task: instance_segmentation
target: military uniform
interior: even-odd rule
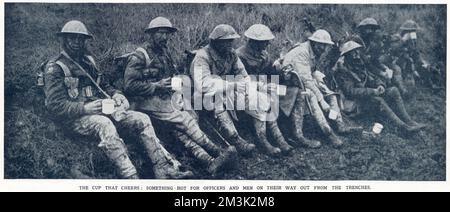
[[[269,56],[267,51],[265,50],[259,52],[254,50],[248,45],[244,45],[236,50],[237,55],[243,63],[247,72],[251,75],[266,76],[270,82],[270,75],[279,75],[278,71],[275,70],[272,66],[273,63],[269,60]],[[270,130],[268,131],[271,132],[282,151],[287,152],[291,151],[292,147],[286,142],[279,128],[276,120],[274,121],[266,121],[267,126],[257,129],[258,132],[261,132],[261,134],[266,134],[266,127]]]
[[[224,93],[232,89],[232,82],[241,82],[245,83],[249,81],[249,77],[244,65],[237,55],[234,51],[225,55],[221,55],[209,45],[208,45],[198,51],[192,62],[190,70],[191,77],[193,78],[196,95],[211,95],[219,93]],[[248,145],[239,135],[228,112],[223,108],[214,108],[213,113],[215,122],[223,135],[232,142],[242,149],[246,148],[248,149]],[[267,119],[267,110],[262,108],[269,108],[270,100],[268,96],[258,92],[257,97],[258,108],[255,109],[249,108],[249,95],[246,93],[235,92],[236,98],[245,100],[245,112],[253,117],[254,124],[258,125],[258,128],[262,128],[266,124],[264,123]],[[264,142],[265,146],[270,148],[270,145],[264,137],[257,135],[260,142]],[[277,154],[281,152],[280,148],[273,150],[271,154]],[[233,80],[227,79],[226,76],[236,76]],[[211,117],[212,114],[208,111],[207,116]],[[254,146],[250,148],[254,150]],[[247,147],[241,148],[246,145]]]
[[[93,135],[100,139],[99,147],[105,152],[109,159],[113,161],[118,169],[121,176],[127,178],[136,175],[137,171],[128,156],[126,147],[123,141],[119,136],[116,129],[116,125],[123,127],[129,131],[137,133],[139,137],[154,165],[155,178],[168,178],[170,171],[177,170],[180,164],[165,150],[156,136],[149,118],[145,114],[129,110],[117,112],[117,120],[113,119],[112,116],[100,114],[96,115],[88,115],[84,110],[84,105],[89,102],[99,99],[106,98],[89,78],[88,74],[111,96],[120,92],[109,85],[102,77],[91,56],[86,55],[78,62],[79,66],[70,58],[67,53],[63,52],[58,57],[52,60],[47,64],[44,76],[45,85],[44,89],[46,97],[45,102],[46,106],[50,113],[55,114],[55,119],[77,133],[84,135]]]
[[[174,106],[175,102],[172,101],[172,95],[181,95],[172,91],[160,89],[154,84],[165,78],[172,77],[177,74],[176,68],[167,48],[162,48],[148,44],[139,51],[130,56],[125,72],[124,80],[125,86],[125,93],[130,99],[131,103],[136,110],[144,112],[153,118],[169,123],[175,127],[175,134],[192,153],[196,157],[207,164],[213,162],[215,157],[222,154],[223,150],[218,145],[214,144],[200,128],[196,120],[188,112]],[[211,152],[210,155],[205,149]]]
[[[345,96],[346,100],[350,102],[347,105],[346,111],[360,113],[362,112],[367,113],[371,112],[385,117],[392,123],[404,130],[411,131],[415,131],[422,127],[412,119],[406,111],[403,100],[397,87],[392,87],[386,88],[385,82],[372,73],[368,71],[364,63],[360,65],[352,65],[346,62],[345,56],[340,58],[337,65],[336,78],[340,88]],[[385,87],[386,91],[382,95],[377,95],[375,89],[380,86]]]
[[[336,137],[333,132],[320,106],[327,102],[326,101],[324,95],[319,87],[318,81],[315,79],[319,79],[318,72],[314,72],[314,77],[313,73],[316,61],[316,57],[311,47],[310,41],[306,41],[306,42],[299,44],[285,55],[282,65],[286,67],[290,65],[298,75],[303,82],[306,89],[306,96],[309,100],[312,115],[317,122],[323,133],[331,137]],[[301,92],[297,89],[288,89],[287,95],[279,101],[285,101],[290,102],[289,107],[301,112],[302,108],[298,99],[301,99]],[[330,91],[328,95],[332,95],[334,92]],[[325,89],[326,86],[322,81],[322,85]],[[340,111],[337,107],[335,111],[339,112]],[[321,72],[320,75],[324,75]]]
[[[395,59],[395,64],[403,71],[401,76],[405,80],[405,84],[406,84],[412,87],[416,86],[416,79],[420,79],[426,86],[435,87],[440,83],[442,84],[442,80],[443,76],[439,73],[438,69],[433,69],[429,63],[424,59],[418,48],[413,46],[409,45],[408,46],[409,42],[416,42],[409,39],[402,38],[400,34],[395,34],[394,37],[400,39],[401,44],[397,48],[392,50],[392,55]]]

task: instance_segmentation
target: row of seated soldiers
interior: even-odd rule
[[[402,25],[400,34],[393,36],[388,53],[380,53],[378,44],[373,37],[379,27],[375,19],[367,18],[358,25],[359,34],[349,38],[338,45],[333,42],[329,33],[321,29],[311,32],[306,41],[294,45],[275,61],[271,60],[266,49],[275,36],[268,27],[262,24],[253,25],[245,31],[246,43],[235,51],[233,44],[240,36],[232,26],[225,24],[217,25],[209,35],[209,44],[195,51],[188,67],[189,77],[193,83],[194,95],[209,96],[231,92],[248,105],[252,96],[256,96],[259,104],[256,108],[245,107],[238,115],[245,116],[251,121],[256,137],[255,141],[268,155],[275,156],[290,153],[295,147],[318,148],[322,145],[321,141],[305,137],[303,133],[304,114],[311,114],[327,141],[335,147],[341,147],[344,143],[338,135],[361,134],[362,128],[344,122],[343,115],[374,114],[382,116],[384,121],[394,125],[404,132],[413,133],[420,131],[425,125],[415,122],[406,111],[402,96],[408,92],[407,81],[410,76],[429,75],[430,65],[421,58],[415,45],[418,26],[414,21],[408,21]],[[70,131],[83,135],[94,136],[100,140],[98,146],[114,164],[122,178],[139,179],[139,174],[129,156],[126,146],[116,127],[122,128],[136,135],[153,164],[154,177],[160,179],[192,178],[194,173],[186,169],[165,147],[155,133],[151,120],[157,120],[168,125],[177,139],[204,167],[212,176],[236,164],[238,155],[247,155],[255,151],[255,144],[242,138],[235,125],[233,118],[237,119],[235,112],[223,107],[215,107],[211,110],[197,111],[201,118],[211,123],[224,139],[227,145],[219,145],[203,132],[193,111],[178,108],[184,101],[174,101],[180,93],[174,90],[173,77],[181,73],[172,58],[173,51],[167,47],[169,37],[178,30],[167,18],[157,17],[150,22],[145,30],[146,41],[133,52],[117,57],[116,61],[123,67],[123,91],[114,88],[96,65],[95,60],[86,48],[86,42],[93,37],[82,22],[74,20],[67,23],[57,35],[61,38],[63,52],[46,62],[40,82],[45,92],[45,106],[56,121]],[[290,129],[287,135],[281,132],[277,118],[270,112],[280,110]],[[279,82],[251,82],[250,75],[279,76]],[[286,92],[277,97],[279,103],[273,106],[274,92],[280,88],[279,84],[286,86]],[[253,83],[257,89],[251,94],[248,88]],[[332,59],[331,53],[337,46],[338,54]],[[108,109],[111,99],[114,106]],[[239,76],[232,79],[226,76]]]

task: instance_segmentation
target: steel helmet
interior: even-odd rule
[[[266,25],[260,24],[254,24],[246,30],[244,34],[247,38],[255,40],[262,41],[271,40],[275,38],[275,37],[271,31]]]
[[[358,28],[362,27],[371,26],[376,28],[380,28],[379,24],[377,22],[374,18],[366,18],[360,22],[357,27]]]
[[[210,34],[209,37],[209,39],[214,40],[218,40],[235,39],[240,38],[240,36],[235,30],[232,26],[225,24],[219,24],[221,25],[217,25]]]
[[[334,45],[334,43],[331,39],[331,36],[326,30],[320,29],[316,31],[308,38],[308,39],[315,42],[328,44],[333,45]]]
[[[61,36],[67,34],[80,34],[85,36],[88,38],[92,38],[92,36],[88,31],[85,25],[81,22],[76,20],[72,20],[72,21],[67,22],[63,27],[61,31],[56,34],[59,36]]]
[[[420,29],[420,28],[416,22],[412,20],[408,20],[402,24],[400,28],[400,30],[416,30]]]
[[[150,22],[145,30],[146,33],[156,31],[156,29],[163,28],[167,29],[171,32],[176,32],[178,29],[174,27],[173,26],[172,24],[167,18],[163,17],[157,17],[150,21]]]
[[[348,52],[358,48],[360,48],[363,46],[354,41],[349,41],[345,43],[340,47],[341,56],[347,53]]]

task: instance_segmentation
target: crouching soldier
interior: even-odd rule
[[[173,105],[172,96],[177,95],[173,90],[171,86],[171,79],[174,75],[178,74],[169,50],[167,46],[168,37],[178,30],[167,19],[162,17],[157,17],[151,21],[145,31],[147,35],[148,40],[129,57],[125,70],[124,78],[125,92],[130,98],[133,107],[137,110],[142,111],[154,118],[170,124],[174,127],[174,132],[187,149],[191,151],[195,157],[205,164],[211,174],[215,174],[228,162],[235,156],[236,150],[233,146],[223,149],[211,141],[200,128],[196,120],[186,111],[181,110]]]
[[[242,108],[247,114],[251,115],[258,141],[268,154],[273,155],[280,155],[281,149],[273,146],[268,141],[266,134],[267,107],[270,107],[270,99],[260,92],[249,93],[247,87],[251,84],[250,79],[242,62],[237,55],[233,48],[233,44],[234,40],[240,37],[231,25],[222,24],[215,27],[209,36],[210,44],[199,50],[196,55],[191,65],[190,73],[193,79],[196,94],[205,96],[203,97],[220,95],[226,93],[225,97],[229,98],[230,94],[236,96],[239,104],[244,103],[246,108]],[[235,144],[242,149],[254,149],[256,145],[248,143],[240,137],[227,110],[219,106],[210,109],[213,110],[206,113],[211,116],[213,114],[215,119],[218,124],[222,134],[231,142]],[[249,96],[257,96],[258,108],[249,108]],[[256,88],[261,88],[259,83]],[[235,106],[232,110],[239,109]],[[222,106],[226,103],[223,102]]]
[[[247,43],[236,50],[237,54],[243,63],[248,74],[253,75],[264,76],[270,80],[271,75],[279,75],[276,71],[272,66],[273,62],[270,61],[268,53],[266,49],[269,44],[270,40],[275,38],[271,31],[267,26],[260,24],[255,24],[250,27],[244,34],[248,39]],[[272,134],[278,145],[283,152],[290,152],[293,148],[285,140],[279,128],[276,120],[272,121],[266,121],[267,126],[262,126],[261,128],[257,129],[257,133],[265,134],[268,129]]]
[[[313,77],[313,72],[318,73],[314,69],[316,61],[320,58],[321,54],[325,51],[326,45],[333,45],[330,34],[324,30],[316,30],[308,39],[308,41],[299,44],[290,50],[284,57],[282,64],[283,67],[291,67],[296,74],[304,84],[306,90],[305,95],[308,100],[312,115],[317,122],[322,132],[326,135],[333,145],[337,147],[343,144],[342,140],[336,136],[333,130],[330,126],[323,112],[330,112],[331,108],[318,86],[318,84],[315,77]],[[287,110],[288,112],[292,111],[291,118],[299,141],[304,143],[311,147],[317,147],[321,145],[319,141],[309,141],[304,139],[302,131],[303,119],[302,93],[297,89],[288,89],[288,94],[284,100],[291,103],[285,105],[291,105],[287,108],[292,108],[291,110]],[[340,112],[337,107],[335,112]]]
[[[426,126],[415,122],[406,111],[403,100],[397,87],[392,87],[386,88],[384,82],[378,78],[375,74],[368,72],[365,62],[361,58],[360,50],[361,50],[363,46],[353,41],[348,41],[341,46],[341,57],[336,66],[336,78],[341,89],[347,100],[355,102],[347,105],[354,105],[354,112],[375,112],[387,119],[387,121],[408,132],[418,131]]]
[[[62,53],[55,58],[50,60],[46,67],[44,78],[45,85],[44,89],[46,97],[45,102],[47,108],[56,120],[78,134],[97,137],[101,140],[98,145],[117,168],[122,178],[138,179],[137,170],[129,158],[125,144],[116,129],[116,125],[138,135],[140,141],[153,163],[153,170],[156,178],[164,179],[169,178],[183,178],[192,176],[192,172],[183,172],[179,170],[180,163],[173,158],[164,148],[156,136],[151,122],[148,116],[142,113],[128,110],[129,104],[127,100],[120,91],[116,90],[108,84],[97,67],[93,58],[86,49],[86,41],[92,37],[83,23],[76,21],[70,21],[64,25],[61,32],[57,33],[62,39]],[[112,107],[108,109],[105,102],[109,100]]]

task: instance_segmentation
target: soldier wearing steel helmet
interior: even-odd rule
[[[329,113],[332,109],[340,114],[339,108],[331,108],[322,92],[318,86],[316,79],[324,77],[323,73],[313,69],[316,67],[316,63],[328,45],[332,45],[334,44],[329,33],[325,30],[319,29],[312,34],[308,39],[308,41],[299,44],[290,50],[284,57],[282,63],[282,67],[291,67],[296,75],[297,75],[304,84],[306,90],[303,94],[309,99],[311,111],[310,111],[320,127],[322,132],[326,135],[328,139],[336,148],[343,144],[342,140],[336,136],[333,130],[330,126],[323,112]],[[299,142],[309,147],[314,148],[320,147],[321,143],[318,141],[306,139],[303,135],[302,129],[303,123],[303,107],[302,94],[298,89],[290,88],[284,100],[285,104],[280,105],[286,109],[282,108],[285,113],[291,115],[293,124],[295,128],[294,132]]]
[[[156,178],[184,178],[193,174],[189,172],[180,172],[178,163],[164,148],[155,134],[149,117],[142,113],[130,110],[128,101],[119,90],[114,89],[103,76],[100,70],[96,65],[93,57],[87,53],[86,42],[93,37],[82,22],[74,20],[66,23],[62,29],[57,35],[62,38],[62,51],[59,55],[48,62],[44,75],[44,86],[46,107],[58,122],[65,126],[69,130],[85,136],[94,136],[100,139],[98,146],[114,164],[117,168],[119,175],[123,178],[138,179],[138,172],[129,157],[124,142],[117,132],[116,126],[120,126],[138,135],[140,141],[153,163],[153,170]],[[114,111],[101,110],[104,99],[111,99],[115,101]]]
[[[415,122],[407,112],[405,108],[403,100],[397,87],[386,87],[385,82],[369,71],[365,62],[362,58],[361,53],[363,46],[356,42],[352,41],[348,41],[342,45],[340,49],[341,53],[341,57],[338,61],[335,76],[340,88],[345,96],[345,111],[364,114],[372,114],[383,117],[385,121],[393,124],[400,129],[409,132],[415,132],[426,126]]]
[[[177,98],[181,99],[180,93],[174,91],[171,86],[171,79],[178,74],[171,52],[167,47],[167,43],[170,36],[177,30],[167,18],[161,17],[157,17],[150,21],[145,31],[148,40],[129,57],[125,70],[124,77],[125,91],[135,109],[146,113],[151,117],[161,121],[164,123],[174,127],[174,132],[177,137],[192,154],[206,166],[209,173],[214,175],[236,156],[236,150],[232,145],[225,149],[212,142],[204,132],[200,128],[197,122],[192,115],[177,105],[180,101],[171,101]]]
[[[404,87],[401,83],[396,81],[397,77],[393,78],[393,76],[399,76],[402,71],[395,67],[391,67],[383,63],[382,57],[384,53],[383,50],[383,42],[380,29],[381,28],[377,21],[373,18],[364,18],[357,26],[357,34],[350,39],[358,43],[364,47],[364,53],[362,56],[366,63],[368,67],[370,72],[374,73],[376,76],[385,81],[387,86],[397,86],[400,90],[402,94],[407,92]]]
[[[255,82],[251,81],[244,65],[232,47],[235,39],[240,38],[240,36],[231,25],[221,24],[215,27],[209,36],[210,42],[208,45],[198,51],[191,65],[190,72],[194,82],[195,92],[204,97],[217,95],[223,93],[231,93],[244,101],[236,103],[238,104],[245,103],[245,113],[251,116],[255,129],[266,129],[267,112],[270,107],[270,100],[268,96],[258,92],[250,94],[246,88]],[[214,117],[219,129],[226,139],[237,146],[240,152],[250,152],[255,149],[255,145],[249,143],[242,138],[238,133],[230,116],[229,108],[219,107],[225,104],[225,102],[218,107],[214,107],[212,111],[206,112],[209,117]],[[268,154],[273,155],[278,155],[282,153],[280,148],[272,146],[268,141],[265,133],[257,133],[259,143]],[[253,109],[247,107],[248,105],[250,96],[257,96],[258,103],[258,107]],[[234,115],[235,106],[230,113]],[[262,88],[261,84],[258,83],[257,87]]]
[[[435,68],[428,62],[424,59],[417,45],[418,33],[421,29],[415,21],[411,20],[407,20],[401,25],[399,29],[399,33],[393,35],[393,37],[397,38],[397,45],[392,48],[392,55],[396,58],[395,63],[397,65],[403,70],[402,75],[403,80],[405,80],[405,84],[410,87],[414,87],[416,85],[416,81],[423,82],[425,86],[428,86],[434,88],[438,88],[443,81],[444,76],[440,73],[439,69]]]
[[[272,66],[273,62],[270,61],[268,53],[266,49],[269,44],[270,40],[275,38],[270,29],[266,26],[262,24],[256,24],[251,26],[246,30],[244,34],[249,40],[242,46],[235,51],[243,63],[248,74],[258,76],[256,75],[262,76],[261,75],[265,76],[269,81],[271,75],[278,75],[278,72]],[[267,121],[263,126],[256,128],[257,134],[261,134],[261,137],[270,132],[273,136],[277,144],[284,153],[289,152],[294,148],[288,144],[282,134],[279,128],[276,120],[272,121]]]

